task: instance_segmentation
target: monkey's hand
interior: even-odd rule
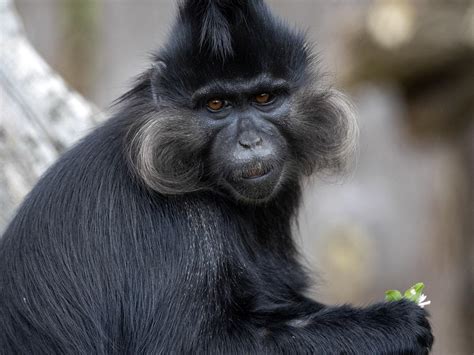
[[[402,300],[377,304],[369,308],[371,315],[372,321],[381,321],[387,325],[380,328],[386,331],[388,336],[392,337],[389,342],[395,345],[394,353],[407,354],[427,354],[431,349],[434,339],[427,317],[427,312],[416,303],[408,300]]]

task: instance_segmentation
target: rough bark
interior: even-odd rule
[[[83,136],[92,125],[101,120],[102,116],[94,106],[68,87],[65,83],[44,61],[27,40],[23,27],[11,0],[1,0],[0,5],[0,165],[0,232],[6,226],[15,209],[39,177],[63,150]]]

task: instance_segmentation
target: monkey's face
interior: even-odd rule
[[[355,132],[348,106],[338,93],[332,90],[322,90],[314,86],[314,80],[300,86],[283,79],[278,79],[267,74],[248,79],[227,79],[215,80],[198,88],[178,107],[173,102],[162,99],[153,101],[146,97],[145,105],[153,104],[148,113],[134,120],[127,139],[129,158],[133,170],[149,188],[164,194],[181,194],[204,189],[216,189],[244,203],[259,203],[267,201],[276,196],[283,186],[293,186],[302,176],[326,170],[343,167],[346,154],[351,149]]]
[[[235,197],[240,200],[255,202],[265,201],[277,192],[283,179],[287,160],[289,156],[288,146],[280,128],[287,122],[290,112],[290,101],[287,84],[281,80],[270,80],[264,78],[256,81],[234,82],[217,87],[207,86],[195,93],[194,97],[197,103],[198,119],[213,136],[210,143],[210,151],[207,168],[214,181],[222,188]]]

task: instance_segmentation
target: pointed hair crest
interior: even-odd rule
[[[197,32],[196,35],[201,51],[208,50],[213,54],[223,59],[233,54],[232,31],[232,27],[234,27],[244,20],[246,15],[250,13],[255,5],[262,4],[262,0],[186,0],[180,2],[180,18],[184,21],[190,21],[192,26],[193,30]]]

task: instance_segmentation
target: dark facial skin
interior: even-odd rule
[[[238,81],[239,80],[221,82],[217,85],[208,85],[198,90],[193,96],[193,101],[202,125],[213,135],[209,162],[210,168],[219,185],[236,198],[251,202],[260,202],[268,200],[276,193],[284,175],[285,163],[288,153],[286,141],[278,128],[287,121],[290,111],[290,101],[288,85],[284,80],[258,78],[254,80]]]

